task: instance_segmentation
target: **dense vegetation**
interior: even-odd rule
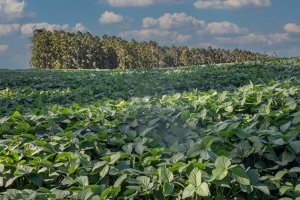
[[[183,199],[300,199],[300,60],[279,60],[265,63],[250,63],[231,66],[226,65],[169,69],[109,70],[34,70],[0,71],[0,183],[1,199]]]
[[[231,51],[223,49],[215,49],[210,47],[206,49],[200,48],[174,47],[160,46],[155,42],[151,41],[147,42],[127,41],[119,37],[105,35],[101,38],[96,36],[93,36],[89,33],[72,33],[61,31],[56,31],[36,30],[33,35],[32,40],[32,52],[31,65],[35,68],[44,69],[42,68],[57,69],[68,69],[97,68],[101,69],[106,68],[112,69],[117,68],[123,69],[132,68],[176,67],[181,66],[196,66],[204,64],[225,63],[240,62],[258,60],[265,60],[271,58],[267,55],[238,49]]]

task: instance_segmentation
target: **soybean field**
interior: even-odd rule
[[[273,61],[174,68],[164,68],[121,70],[0,70],[0,199],[81,199],[87,200],[184,199],[300,199],[300,59],[279,59]]]

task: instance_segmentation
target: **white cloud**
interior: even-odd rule
[[[152,27],[157,25],[158,24],[158,20],[150,17],[147,17],[143,19],[143,27],[146,28]]]
[[[216,34],[239,34],[247,32],[247,30],[246,28],[242,28],[235,24],[227,21],[222,21],[224,22],[214,22],[207,24],[206,31],[207,31],[211,34],[215,35]]]
[[[113,13],[114,12],[105,11],[101,16],[99,19],[100,23],[103,24],[112,24],[122,22],[124,19],[125,18],[121,15]]]
[[[188,41],[192,39],[192,35],[188,34],[180,34],[176,36],[176,41],[180,43],[183,43]]]
[[[25,1],[23,0],[0,0],[0,20],[2,21],[9,20],[13,20],[22,17],[23,15],[24,10],[25,6]]]
[[[183,13],[166,13],[159,17],[155,18],[147,17],[143,19],[143,24],[142,29],[130,31],[123,32],[119,35],[127,39],[131,39],[133,38],[139,40],[155,40],[160,42],[163,44],[174,44],[179,43],[183,44],[193,39],[193,37],[197,30],[205,27],[205,22],[194,17],[188,15],[182,12]]]
[[[186,3],[191,1],[193,0],[99,0],[100,3],[107,3],[111,6],[116,7],[143,7],[150,6],[156,4],[164,4],[162,5],[171,4],[181,4]]]
[[[55,24],[51,24],[44,22],[40,23],[32,23],[26,24],[21,26],[21,33],[28,36],[32,35],[35,29],[44,29],[48,31],[61,30],[67,30],[69,29],[69,25],[68,24],[60,25]]]
[[[143,19],[143,24],[141,30],[136,30],[123,32],[119,35],[128,39],[135,38],[139,40],[156,40],[162,43],[167,45],[179,43],[185,45],[193,45],[196,43],[211,42],[216,35],[230,35],[237,34],[241,35],[246,34],[248,30],[228,21],[207,23],[204,21],[194,17],[182,12],[183,13],[166,13],[161,16],[156,18],[147,17]]]
[[[119,35],[121,35],[121,37],[127,38],[129,39],[134,38],[138,40],[148,40],[156,38],[175,38],[176,36],[176,34],[172,32],[166,30],[154,29],[143,29],[139,30],[136,30],[123,32]]]
[[[291,33],[300,33],[300,26],[296,25],[298,24],[292,23],[287,23],[286,25],[285,23],[284,29],[286,32]]]
[[[160,28],[166,30],[174,30],[182,32],[196,32],[200,34],[207,33],[214,35],[219,34],[239,34],[247,32],[247,29],[239,27],[238,25],[227,21],[219,22],[214,22],[206,24],[206,22],[204,21],[188,15],[185,13],[166,13],[158,18],[154,18],[148,17],[143,19],[143,28]]]
[[[217,41],[222,43],[226,43],[245,44],[251,44],[255,43],[262,44],[272,45],[276,43],[279,43],[284,42],[290,39],[288,34],[286,33],[281,33],[267,34],[263,34],[251,33],[246,35],[237,37],[220,37],[216,38]]]
[[[148,6],[153,4],[155,2],[152,0],[108,0],[109,5],[113,6],[114,7],[143,7]]]
[[[200,9],[233,9],[250,6],[254,6],[258,7],[269,6],[271,5],[271,0],[198,0],[194,3],[194,7]]]
[[[9,34],[15,32],[19,30],[20,26],[19,24],[0,24],[0,36],[8,35]]]
[[[86,32],[87,30],[85,26],[81,23],[78,23],[74,26],[73,31],[77,32],[78,31],[82,32]]]
[[[192,39],[193,36],[189,34],[179,34],[173,31],[158,29],[142,29],[140,30],[136,30],[123,32],[119,35],[122,37],[127,39],[131,39],[133,38],[137,40],[145,41],[150,40],[154,40],[162,43],[163,44],[169,44],[167,45],[179,43],[184,43]]]
[[[143,19],[143,26],[144,28],[148,28],[153,27],[158,25],[162,28],[165,29],[169,29],[183,27],[183,26],[190,27],[200,27],[204,25],[205,23],[204,21],[200,20],[197,19],[182,12],[183,13],[173,13],[175,14],[166,13],[162,16],[156,19],[148,17]]]
[[[9,46],[4,44],[0,44],[0,53],[4,52],[8,50]]]

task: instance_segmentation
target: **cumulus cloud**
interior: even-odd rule
[[[139,30],[127,31],[120,33],[121,37],[128,38],[128,39],[135,38],[138,40],[148,40],[158,38],[172,38],[176,37],[176,34],[172,32],[166,30],[152,29],[143,29]]]
[[[292,23],[287,23],[286,25],[285,23],[284,29],[286,32],[291,33],[300,33],[300,26],[296,25],[298,24]]]
[[[143,27],[146,28],[152,27],[158,25],[158,20],[150,17],[147,17],[143,19]]]
[[[114,7],[143,7],[151,5],[154,3],[154,0],[108,0],[109,5],[113,6]]]
[[[168,45],[176,43],[193,46],[197,43],[209,42],[214,41],[216,36],[221,36],[225,38],[225,36],[239,35],[243,35],[248,33],[247,29],[241,27],[234,23],[226,21],[218,22],[214,22],[208,23],[200,19],[194,17],[182,12],[183,13],[166,13],[161,16],[157,18],[147,17],[143,19],[142,28],[139,30],[128,31],[120,33],[120,36],[125,38],[130,39],[134,38],[140,40],[157,40],[157,41]]]
[[[55,24],[51,24],[44,22],[40,23],[32,23],[26,24],[21,26],[21,33],[24,35],[28,36],[32,35],[35,29],[44,29],[48,31],[61,30],[67,30],[69,29],[69,25],[67,24],[61,25]]]
[[[246,28],[242,28],[238,26],[239,25],[226,21],[222,21],[224,22],[214,22],[207,24],[206,31],[207,31],[211,34],[215,35],[216,34],[239,34],[247,32],[247,30]]]
[[[74,26],[73,31],[77,32],[78,31],[82,32],[86,32],[87,30],[85,26],[81,23],[78,23]]]
[[[194,3],[194,7],[200,9],[235,9],[243,7],[252,6],[260,7],[269,6],[271,5],[271,0],[198,0]]]
[[[187,42],[193,39],[193,36],[199,28],[200,29],[204,28],[205,22],[187,14],[183,12],[181,13],[166,13],[161,16],[157,18],[147,17],[143,19],[142,29],[138,30],[129,31],[123,32],[120,35],[125,38],[129,39],[134,38],[140,40],[156,40],[165,44],[171,44],[178,43],[182,44]]]
[[[20,28],[21,33],[26,36],[31,36],[36,29],[44,29],[48,31],[62,30],[67,31],[75,32],[79,31],[84,32],[87,30],[85,26],[81,23],[77,23],[74,27],[72,27],[68,24],[58,25],[60,24],[51,24],[44,22],[40,22],[42,23],[30,23],[21,25]]]
[[[125,18],[121,15],[117,14],[113,12],[105,11],[101,16],[99,19],[100,23],[103,24],[112,24],[122,22],[124,19]]]
[[[25,1],[23,0],[0,0],[0,19],[1,21],[12,20],[22,17],[23,15],[24,10],[25,6]]]
[[[153,40],[161,42],[164,44],[184,43],[192,39],[192,35],[188,34],[180,34],[174,31],[159,29],[143,29],[139,30],[127,31],[121,33],[120,36],[127,39],[131,39],[134,38],[134,39],[143,41],[148,40]]]
[[[172,13],[166,13],[162,16],[156,19],[148,17],[143,19],[143,26],[144,28],[148,28],[153,27],[158,25],[160,28],[167,29],[178,28],[184,26],[202,27],[205,23],[204,21],[200,20],[197,19],[182,12],[183,13],[176,13],[170,14]]]
[[[188,34],[180,34],[176,36],[176,41],[180,43],[183,43],[188,41],[192,39],[192,35]]]
[[[237,34],[246,33],[248,29],[239,27],[238,25],[227,21],[219,22],[206,23],[205,21],[198,19],[192,16],[190,16],[185,13],[165,13],[165,14],[158,18],[154,18],[148,17],[143,19],[143,28],[159,28],[167,30],[174,30],[187,31],[185,32],[192,31],[196,31],[200,34],[210,34],[214,35],[219,34]]]
[[[267,34],[249,33],[249,34],[237,37],[218,37],[217,40],[218,42],[225,43],[245,44],[251,44],[255,43],[262,44],[272,45],[276,43],[279,43],[284,42],[289,40],[289,35],[286,33],[281,33]]]
[[[0,36],[8,35],[19,30],[20,26],[19,24],[0,24]]]
[[[4,52],[8,50],[9,46],[4,44],[0,44],[0,53]]]
[[[110,6],[117,7],[143,7],[150,6],[154,4],[180,4],[185,3],[188,1],[192,1],[190,0],[99,0],[101,4],[102,1],[107,2]]]

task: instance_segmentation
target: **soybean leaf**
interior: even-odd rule
[[[203,182],[200,186],[196,187],[195,191],[199,196],[203,196],[205,197],[210,196],[210,193],[208,185],[206,182]]]
[[[224,156],[221,156],[217,157],[217,158],[215,162],[215,167],[221,169],[228,169],[228,168],[231,164],[230,158],[229,160],[228,158]]]
[[[189,180],[190,184],[194,185],[196,187],[201,185],[201,181],[202,177],[201,176],[201,172],[198,168],[194,168],[191,172],[188,178],[189,178]]]
[[[292,123],[290,120],[289,122],[288,122],[285,124],[280,126],[280,130],[283,132],[286,132],[284,131],[288,130]]]
[[[174,189],[174,185],[170,183],[166,182],[163,184],[163,192],[164,196],[166,196],[171,195]]]
[[[300,141],[291,141],[293,142],[289,142],[289,146],[293,152],[297,154],[300,153]]]
[[[164,166],[165,167],[161,167],[159,171],[160,177],[162,181],[170,183],[173,179],[174,178],[173,174],[169,169]]]
[[[246,186],[249,185],[250,185],[250,179],[248,175],[245,170],[246,169],[244,169],[240,167],[236,167],[232,169],[231,169],[233,177],[241,184]]]
[[[114,186],[114,187],[118,187],[121,186],[122,182],[127,178],[127,174],[125,174],[121,176],[115,181]]]
[[[187,186],[183,191],[182,197],[183,199],[193,196],[195,192],[195,187],[194,186],[190,184],[190,185]]]
[[[79,184],[83,187],[85,187],[89,185],[89,181],[87,176],[79,176],[81,177],[77,177],[76,180],[76,182],[77,180]]]

